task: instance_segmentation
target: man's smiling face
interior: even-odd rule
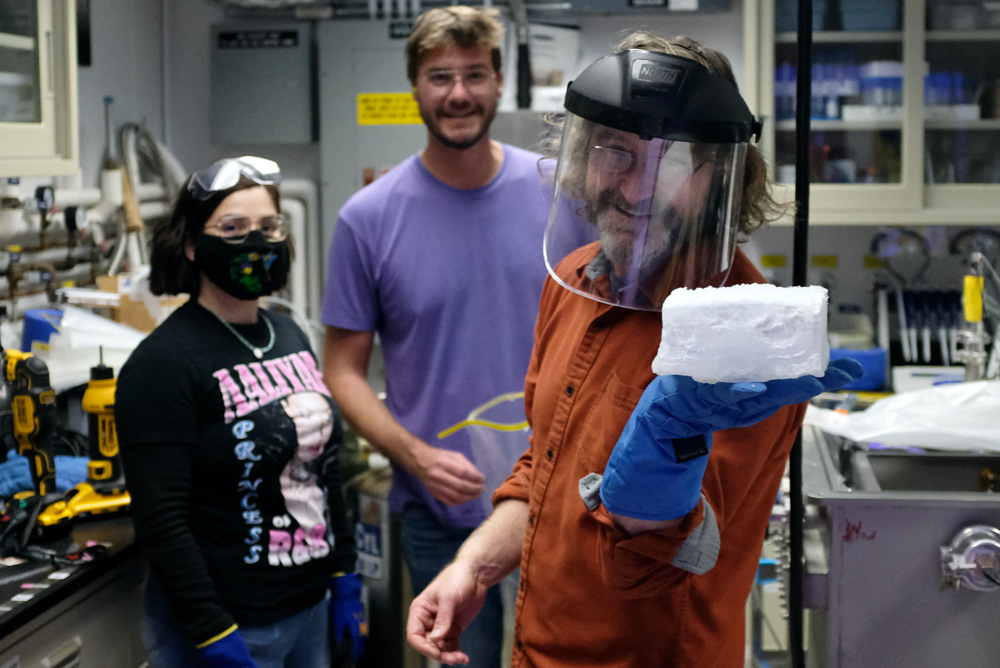
[[[692,201],[697,201],[696,191],[702,191],[708,185],[700,183],[710,171],[693,164],[691,144],[658,139],[642,140],[634,134],[601,127],[593,136],[588,155],[586,185],[587,217],[597,228],[604,253],[614,265],[619,276],[626,276],[637,252],[641,258],[640,273],[645,274],[669,251],[677,237],[680,226],[691,211]]]
[[[421,116],[432,138],[449,148],[463,150],[474,146],[486,135],[495,116],[501,93],[503,80],[501,72],[494,70],[491,52],[488,48],[463,48],[453,45],[445,45],[432,50],[422,59],[414,86],[414,97],[418,103]]]

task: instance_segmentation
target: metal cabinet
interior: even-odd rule
[[[75,0],[0,0],[0,176],[45,176],[71,174],[79,172],[79,158]]]
[[[816,0],[814,7],[810,153],[811,221],[820,224],[942,224],[969,225],[998,223],[996,209],[1000,202],[1000,73],[1000,12],[980,3],[965,3],[954,0]],[[746,2],[749,98],[766,122],[761,146],[779,184],[779,192],[788,202],[793,200],[795,150],[796,4],[795,0],[762,0]]]
[[[0,639],[0,666],[80,668],[137,668],[145,663],[145,655],[140,638],[140,624],[147,567],[144,559],[133,556],[11,633]]]

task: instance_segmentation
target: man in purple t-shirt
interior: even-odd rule
[[[403,554],[417,594],[453,559],[459,546],[490,512],[489,497],[528,445],[525,431],[448,429],[465,421],[473,410],[505,394],[523,392],[540,294],[547,273],[540,250],[552,191],[541,180],[538,155],[490,140],[489,131],[503,87],[499,46],[503,32],[492,11],[455,6],[429,10],[420,17],[407,43],[407,72],[428,133],[427,147],[354,195],[340,211],[329,258],[329,272],[322,318],[327,327],[323,375],[345,419],[393,462],[390,507],[402,517]],[[499,667],[503,634],[501,596],[494,586],[476,622],[464,631],[459,642],[474,666]],[[377,331],[387,373],[387,396],[384,405],[367,384],[367,371]],[[501,401],[482,419],[511,425],[525,421],[523,401]]]

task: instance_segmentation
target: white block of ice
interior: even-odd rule
[[[750,284],[720,288],[678,289],[673,291],[664,302],[662,309],[663,326],[661,344],[652,365],[653,372],[659,375],[687,375],[700,382],[762,382],[782,378],[794,378],[806,375],[823,376],[829,361],[829,347],[827,335],[827,290],[822,287],[779,287],[768,284]]]

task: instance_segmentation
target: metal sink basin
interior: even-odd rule
[[[826,434],[814,427],[803,428],[803,495],[806,503],[804,600],[810,611],[807,623],[809,647],[807,668],[912,668],[916,666],[996,667],[1000,651],[1000,634],[996,633],[996,620],[1000,618],[1000,589],[988,581],[977,591],[957,584],[942,569],[942,552],[971,527],[1000,527],[1000,492],[1000,454],[876,450]]]
[[[878,450],[855,451],[849,457],[850,468],[841,472],[852,488],[867,492],[985,493],[1000,491],[1000,456],[969,453],[915,453],[906,451]]]

